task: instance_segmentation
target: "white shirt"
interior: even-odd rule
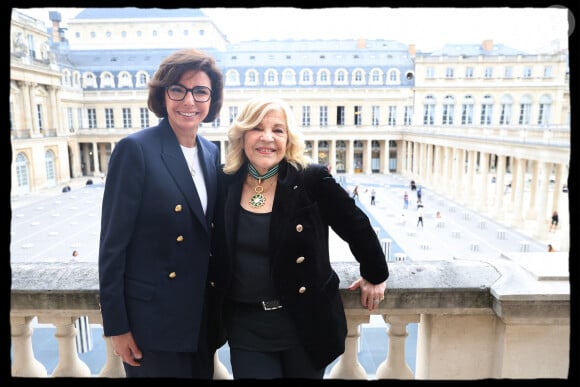
[[[207,209],[207,191],[199,159],[197,150],[197,146],[190,148],[180,145],[184,155],[197,191],[204,213],[206,213]]]

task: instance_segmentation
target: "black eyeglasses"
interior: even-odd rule
[[[172,85],[165,88],[168,96],[171,100],[178,101],[182,101],[186,96],[190,91],[193,97],[196,102],[207,102],[211,98],[212,92],[210,88],[203,86],[197,86],[189,89],[181,85]]]

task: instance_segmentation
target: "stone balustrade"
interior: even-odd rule
[[[385,299],[376,312],[385,320],[389,339],[384,348],[384,360],[373,373],[375,379],[439,379],[532,378],[567,378],[569,365],[570,307],[570,292],[566,253],[549,253],[550,267],[543,273],[538,271],[547,253],[515,253],[512,255],[485,260],[419,261],[397,261],[389,264],[390,272]],[[75,321],[81,316],[87,316],[90,324],[101,324],[98,291],[98,272],[96,263],[43,262],[39,263],[13,263],[10,318],[13,355],[12,377],[125,377],[121,361],[114,355],[108,339],[102,368],[98,375],[91,375],[88,366],[80,360],[75,347]],[[361,306],[359,292],[347,290],[347,286],[359,276],[357,262],[333,262],[333,268],[339,273],[341,290],[348,322],[348,333],[345,352],[332,367],[328,377],[343,379],[370,379],[356,357],[361,324],[369,322],[369,312]],[[57,366],[51,375],[47,374],[46,367],[35,358],[31,340],[34,333],[30,325],[35,316],[39,323],[55,325],[59,357]],[[405,362],[405,344],[408,324],[418,323],[415,374]],[[227,369],[216,355],[215,379],[230,379]]]

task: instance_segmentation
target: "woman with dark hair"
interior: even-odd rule
[[[103,199],[99,259],[100,300],[104,335],[110,337],[114,353],[122,359],[127,377],[161,377],[211,379],[213,374],[214,345],[212,341],[211,326],[208,322],[211,292],[207,277],[210,254],[210,242],[217,191],[217,169],[219,165],[219,150],[216,145],[199,135],[198,130],[201,122],[212,122],[218,115],[223,101],[223,77],[213,58],[196,49],[184,49],[171,54],[163,60],[149,84],[148,108],[161,118],[158,125],[138,131],[120,140],[111,154]]]

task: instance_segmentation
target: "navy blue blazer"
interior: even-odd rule
[[[192,177],[177,139],[167,120],[163,119],[157,126],[141,130],[124,138],[116,144],[110,159],[103,199],[99,259],[100,302],[105,336],[119,335],[131,331],[140,349],[179,352],[196,352],[206,290],[211,235],[217,191],[216,171],[219,164],[219,150],[216,145],[198,135],[197,146],[207,191],[207,213],[204,214]]]
[[[271,216],[268,248],[271,259],[271,273],[280,299],[294,323],[301,342],[317,367],[325,367],[344,352],[347,326],[343,303],[339,291],[339,278],[331,266],[329,254],[329,226],[349,244],[351,252],[359,263],[361,276],[372,283],[377,284],[386,280],[389,274],[386,259],[376,234],[368,218],[349,195],[333,178],[326,167],[314,164],[299,172],[283,160],[280,167]],[[210,267],[210,278],[216,290],[214,304],[219,307],[227,294],[232,274],[243,181],[247,174],[247,168],[245,164],[236,174],[226,175],[220,170],[220,194],[223,198],[219,200],[215,222],[213,255]],[[227,337],[227,332],[223,331],[221,339],[217,345],[221,345]],[[221,319],[219,312],[214,318],[217,324]]]

